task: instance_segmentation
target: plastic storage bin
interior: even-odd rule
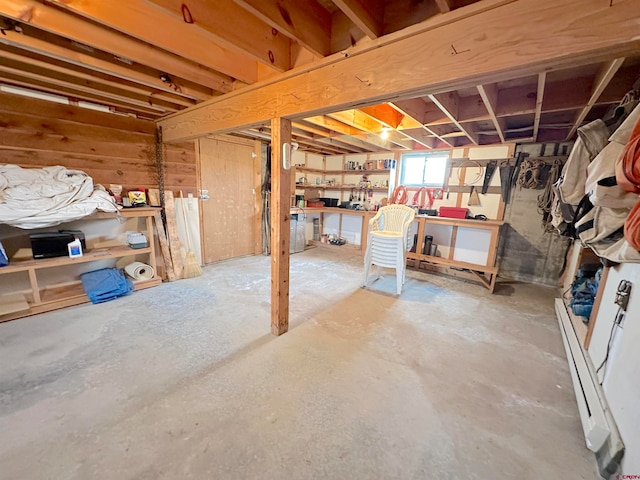
[[[467,208],[455,207],[450,207],[442,206],[439,210],[439,217],[455,218],[459,218],[463,219],[466,218],[468,210]]]

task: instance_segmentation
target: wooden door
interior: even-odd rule
[[[203,261],[206,264],[230,258],[260,253],[260,154],[259,143],[224,137],[199,139],[200,182],[202,190],[208,190],[209,200],[202,200]]]

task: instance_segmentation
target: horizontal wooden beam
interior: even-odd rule
[[[331,14],[315,0],[306,0],[302,2],[284,2],[273,0],[234,0],[241,6],[262,20],[319,56],[323,57],[330,54],[332,21]]]
[[[437,93],[536,74],[541,71],[570,67],[637,53],[640,48],[637,25],[640,14],[640,0],[626,0],[611,8],[608,3],[588,0],[518,0],[417,34],[394,41],[381,39],[377,48],[368,48],[348,56],[337,55],[312,67],[301,69],[261,85],[249,87],[206,102],[161,120],[165,141],[172,142],[195,138],[211,132],[225,132],[263,122],[275,116],[298,118],[355,107]],[[451,42],[458,53],[441,47]]]
[[[162,51],[152,46],[108,29],[101,28],[76,16],[70,15],[57,8],[45,5],[34,0],[5,0],[0,3],[0,14],[28,24],[46,31],[138,63],[142,65],[152,66],[164,72],[188,79],[219,91],[230,91],[233,87],[233,79],[229,76],[211,70],[167,52]],[[255,81],[256,75],[250,78]]]
[[[172,32],[170,43],[176,42],[176,37],[188,31],[201,38],[200,42],[212,41],[226,49],[242,63],[242,56],[246,56],[280,71],[290,70],[291,64],[290,40],[261,19],[246,10],[232,0],[224,0],[206,1],[198,0],[187,2],[180,0],[145,0],[160,8],[160,13],[169,13],[169,18],[164,18],[166,28]],[[191,50],[206,49],[206,44],[191,42]],[[185,7],[194,23],[190,24],[184,22]],[[151,43],[159,45],[155,38]],[[153,26],[159,30],[159,24]]]

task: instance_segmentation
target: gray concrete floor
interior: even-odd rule
[[[410,271],[401,297],[394,297],[395,283],[392,273],[366,289],[360,289],[361,258],[317,248],[291,257],[291,331],[278,339],[269,334],[270,258],[258,257],[237,259],[205,268],[204,277],[166,284],[106,304],[81,306],[0,324],[0,475],[2,479],[439,479],[597,479],[594,457],[585,447],[564,352],[553,309],[554,290],[532,285],[502,285],[493,296],[478,284]]]

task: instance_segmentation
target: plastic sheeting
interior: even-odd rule
[[[94,186],[92,178],[82,171],[65,169],[62,165],[37,169],[28,169],[13,165],[0,164],[0,222],[24,229],[32,229],[52,226],[82,218],[93,213],[96,209],[108,212],[116,212],[118,208],[112,198],[101,185]]]

